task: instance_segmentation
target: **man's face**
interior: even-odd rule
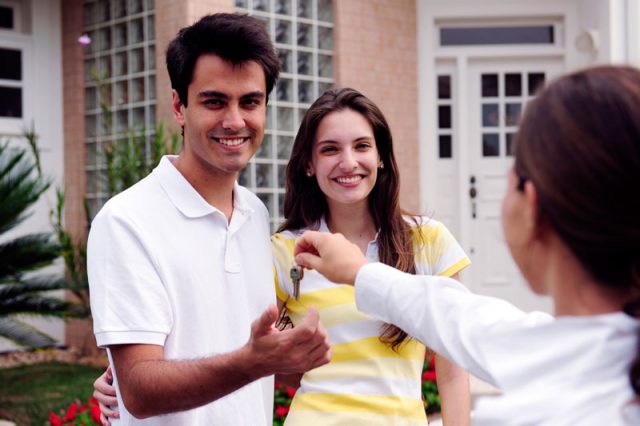
[[[199,57],[195,65],[192,82],[188,87],[188,107],[184,107],[174,90],[173,104],[175,120],[184,128],[184,149],[182,155],[191,167],[196,167],[208,174],[214,176],[235,175],[245,167],[262,142],[266,119],[266,84],[263,69],[258,63],[251,61],[234,66],[230,63],[213,54],[207,54]]]

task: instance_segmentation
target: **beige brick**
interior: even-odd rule
[[[414,194],[419,193],[418,132],[417,65],[416,0],[334,0],[335,73],[336,85],[354,87],[376,102],[385,114],[393,133],[396,158],[401,167],[401,205],[411,211],[418,211],[419,201]]]

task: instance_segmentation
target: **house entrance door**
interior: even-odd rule
[[[510,151],[520,117],[527,102],[535,96],[536,90],[563,71],[560,59],[543,59],[537,58],[529,60],[519,58],[504,60],[488,59],[470,60],[468,69],[469,99],[468,106],[469,128],[467,144],[469,163],[469,174],[466,182],[461,182],[461,187],[468,195],[468,217],[461,220],[468,220],[469,240],[468,250],[473,262],[470,272],[470,285],[474,292],[499,297],[510,301],[525,310],[540,309],[549,311],[550,307],[548,298],[531,296],[526,284],[511,257],[503,235],[500,219],[501,203],[507,185],[507,174],[513,163],[513,158]]]

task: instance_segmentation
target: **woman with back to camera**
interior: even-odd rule
[[[427,425],[421,390],[421,379],[426,347],[397,327],[359,313],[355,306],[353,289],[348,286],[337,287],[314,271],[306,271],[301,282],[299,299],[295,297],[290,271],[295,266],[293,250],[297,236],[310,229],[326,232],[342,232],[371,261],[379,261],[410,273],[454,277],[471,262],[443,223],[425,217],[404,215],[399,208],[399,173],[393,150],[391,131],[380,109],[370,100],[356,90],[345,88],[328,90],[316,100],[305,114],[296,137],[286,172],[285,222],[272,238],[278,306],[283,317],[287,314],[294,326],[304,317],[311,306],[317,308],[323,325],[327,328],[332,346],[332,362],[297,377],[279,378],[298,388],[286,420],[286,426],[309,425]],[[469,425],[470,403],[467,372],[444,358],[436,355],[436,367],[444,425]],[[115,402],[113,388],[109,386],[107,372],[94,385],[104,415],[117,416],[116,412],[106,406]]]
[[[474,410],[474,425],[640,425],[640,191],[640,71],[630,67],[604,66],[576,72],[554,82],[527,105],[515,144],[515,160],[502,206],[502,226],[513,258],[534,292],[551,296],[554,301],[554,316],[538,313],[524,313],[503,300],[470,294],[464,287],[449,279],[410,276],[379,263],[368,263],[356,248],[339,236],[307,232],[296,246],[297,263],[317,270],[336,282],[355,283],[356,303],[361,311],[396,325],[472,373],[503,390],[502,396],[480,400]]]

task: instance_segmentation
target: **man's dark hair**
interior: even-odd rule
[[[270,93],[278,77],[280,65],[273,45],[263,23],[255,18],[246,15],[222,13],[205,16],[192,25],[181,29],[169,45],[166,52],[166,62],[172,88],[176,90],[182,103],[186,108],[188,87],[192,80],[194,68],[197,60],[202,54],[213,54],[235,65],[253,61],[259,64],[264,71],[266,84],[266,96]]]

